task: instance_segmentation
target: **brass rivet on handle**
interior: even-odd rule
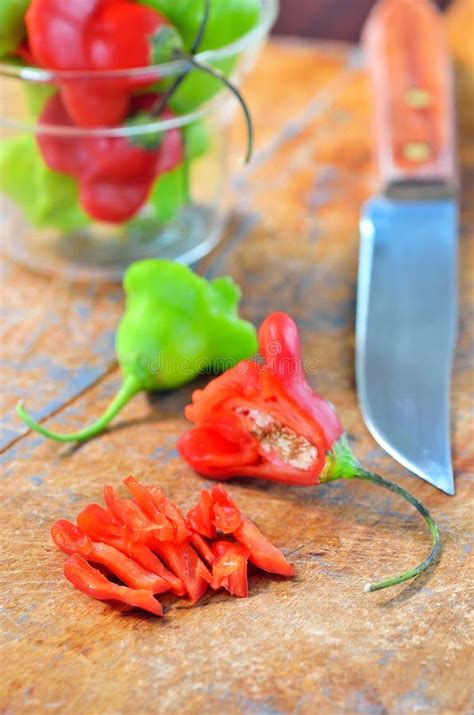
[[[424,162],[428,160],[432,155],[432,151],[431,147],[428,143],[422,142],[407,142],[403,147],[403,152],[404,158],[410,161],[415,162]]]
[[[431,95],[429,91],[425,89],[417,87],[413,87],[408,90],[405,95],[405,101],[407,105],[411,108],[416,109],[424,109],[430,106],[432,99]]]

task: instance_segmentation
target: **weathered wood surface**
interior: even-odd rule
[[[243,286],[245,315],[258,322],[271,310],[281,308],[293,314],[301,325],[305,357],[316,358],[317,374],[309,378],[336,405],[362,461],[406,486],[427,504],[439,522],[444,537],[443,555],[435,569],[407,587],[369,595],[361,591],[368,578],[387,575],[418,561],[429,547],[420,518],[394,497],[364,484],[335,484],[308,490],[237,480],[228,487],[243,508],[294,561],[298,576],[293,580],[252,576],[248,601],[218,595],[191,609],[184,601],[167,600],[164,620],[116,611],[73,590],[61,577],[63,557],[51,544],[48,528],[57,517],[73,517],[88,501],[99,500],[104,481],[116,484],[131,471],[144,481],[155,481],[183,506],[189,506],[204,483],[177,456],[174,443],[185,427],[181,412],[194,386],[172,395],[134,398],[108,433],[80,447],[60,446],[17,430],[6,411],[4,419],[18,438],[3,453],[1,536],[3,580],[0,599],[3,626],[0,689],[0,713],[58,713],[72,715],[185,714],[306,715],[340,713],[371,715],[423,713],[445,715],[471,712],[469,628],[469,562],[471,554],[473,454],[472,397],[473,312],[472,189],[473,148],[468,139],[469,117],[463,114],[462,156],[465,175],[461,245],[461,328],[453,394],[454,449],[457,495],[451,499],[406,473],[383,453],[368,435],[359,414],[354,390],[353,343],[359,205],[372,188],[367,83],[355,53],[346,48],[284,43],[270,44],[246,89],[254,107],[260,144],[254,165],[236,178],[236,216],[224,243],[200,268],[209,275],[229,273]],[[30,407],[56,413],[47,423],[65,430],[81,425],[102,411],[118,385],[119,375],[112,365],[112,332],[121,309],[116,289],[85,292],[51,283],[11,266],[3,284],[3,309],[12,316],[5,348],[8,373],[4,390],[8,412],[18,394],[27,394]],[[28,360],[33,361],[34,376],[28,374]]]

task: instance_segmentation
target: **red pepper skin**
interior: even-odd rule
[[[152,521],[158,525],[164,522],[171,526],[172,532],[167,531],[164,537],[156,536],[162,541],[182,542],[190,536],[191,532],[186,526],[186,522],[182,513],[178,507],[170,500],[166,497],[160,488],[155,486],[146,486],[142,484],[131,475],[123,481],[125,485],[133,497],[140,508]]]
[[[216,558],[212,570],[212,580],[211,585],[213,589],[224,588],[232,595],[245,598],[248,597],[247,561],[249,557],[249,550],[241,545],[226,541],[218,541],[213,544],[213,548]]]
[[[115,584],[111,582],[97,569],[93,567],[80,555],[76,553],[69,556],[64,565],[64,573],[67,579],[78,589],[97,600],[113,600],[122,602],[132,606],[140,608],[159,616],[163,615],[162,605],[153,596],[151,591],[143,589],[135,589]]]
[[[64,519],[59,519],[51,528],[51,535],[53,540],[60,550],[69,555],[73,553],[78,552],[86,557],[92,552],[92,541],[81,529],[72,523]]]
[[[186,461],[199,473],[212,478],[225,479],[234,476],[248,476],[298,485],[316,485],[326,464],[327,454],[344,432],[333,407],[313,392],[304,377],[298,333],[294,321],[285,313],[272,313],[264,322],[259,331],[259,348],[265,361],[263,366],[251,361],[244,361],[209,383],[204,390],[198,390],[193,393],[192,404],[186,407],[185,416],[197,426],[183,435],[178,442],[178,450]],[[264,441],[268,434],[278,437],[282,431],[306,445],[310,450],[310,462],[300,466],[289,462],[285,455]],[[268,421],[269,427],[250,422],[253,414]]]
[[[82,207],[92,218],[117,224],[133,217],[145,202],[155,179],[164,172],[174,168],[183,161],[184,155],[182,137],[179,129],[169,129],[154,148],[145,148],[128,137],[72,137],[41,133],[36,137],[44,161],[50,169],[74,176],[79,181],[79,197]],[[73,126],[64,106],[61,96],[57,94],[49,99],[39,119],[39,124],[63,127]],[[141,95],[132,99],[131,108],[133,115],[149,111],[158,95]],[[168,119],[175,115],[167,109],[162,115]]]
[[[200,496],[199,502],[189,510],[186,517],[186,521],[190,529],[200,535],[212,539],[216,536],[216,529],[213,523],[214,515],[213,504],[211,494],[206,490],[202,490]]]
[[[145,569],[157,575],[168,584],[168,589],[176,595],[181,596],[185,594],[186,590],[181,580],[165,567],[149,547],[144,544],[127,541],[128,531],[106,510],[97,504],[90,504],[77,516],[78,527],[95,542],[100,541],[113,546]]]
[[[207,572],[208,569],[188,542],[176,543],[155,541],[152,547],[159,555],[167,565],[183,582],[192,603],[197,602],[205,593],[207,589],[207,584],[202,575]]]
[[[158,524],[150,519],[140,508],[137,504],[128,499],[122,499],[117,496],[114,489],[111,485],[104,485],[104,500],[108,509],[116,519],[126,528],[125,532],[127,541],[132,543],[137,542],[146,543],[150,542],[153,538],[163,540],[163,532],[171,537],[173,534],[172,526],[162,516],[162,523]]]
[[[135,561],[126,556],[112,545],[105,543],[94,543],[77,526],[63,519],[57,522],[51,529],[51,534],[57,546],[67,554],[78,553],[91,562],[106,566],[111,572],[117,576],[127,585],[133,588],[150,590],[155,594],[169,590],[169,583],[159,576],[146,570]]]
[[[215,556],[210,546],[204,537],[197,533],[193,533],[189,538],[192,545],[196,551],[211,567],[215,560]]]
[[[229,514],[234,513],[232,520],[236,525],[232,532],[235,539],[244,547],[249,550],[249,560],[263,570],[280,575],[289,576],[294,576],[294,568],[286,559],[278,548],[269,541],[252,521],[242,514],[237,506],[222,485],[217,485],[212,488],[212,496],[215,512],[217,506]]]
[[[152,39],[162,26],[169,25],[164,18],[151,8],[126,0],[33,0],[26,15],[30,51],[37,65],[54,70],[83,70],[95,72],[145,67],[152,63]],[[61,81],[61,94],[69,115],[75,124],[84,127],[113,126],[120,123],[127,115],[131,92],[156,80],[138,76],[130,77],[65,80]]]

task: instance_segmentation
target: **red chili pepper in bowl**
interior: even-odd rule
[[[180,36],[164,17],[151,8],[128,0],[32,0],[26,19],[30,51],[38,66],[53,70],[71,70],[89,72],[91,76],[60,80],[62,97],[68,113],[75,124],[85,127],[112,126],[120,123],[127,116],[131,92],[155,82],[157,78],[144,76],[94,77],[94,73],[146,67],[154,63],[163,42],[169,50],[171,60],[173,51],[181,48]]]
[[[300,343],[296,324],[286,313],[272,313],[264,322],[259,331],[259,345],[263,363],[245,360],[193,393],[192,404],[186,407],[185,415],[196,426],[181,437],[178,443],[178,450],[187,462],[200,474],[216,479],[227,479],[233,476],[254,477],[295,485],[309,486],[342,478],[348,479],[357,478],[377,484],[402,497],[415,507],[425,520],[432,536],[432,551],[421,564],[399,576],[366,585],[366,590],[377,590],[404,582],[425,570],[436,558],[440,550],[439,531],[430,513],[413,495],[397,485],[363,469],[352,453],[334,408],[314,392],[306,380],[302,364]],[[241,526],[232,531],[234,537],[253,553],[253,542],[258,543],[259,537],[250,521],[244,519]],[[222,507],[218,517],[224,532],[235,514],[228,496],[213,496]],[[266,549],[263,545],[257,565],[265,569]],[[205,512],[203,504],[195,514],[196,523],[204,519]]]
[[[62,136],[58,134],[38,133],[38,144],[45,162],[51,169],[74,176],[79,181],[79,196],[82,207],[92,218],[110,222],[121,222],[134,216],[146,200],[153,183],[159,175],[179,165],[185,157],[180,129],[171,129],[162,134],[139,134],[135,136],[123,136],[99,137],[82,135],[76,136]],[[39,120],[40,125],[63,127],[73,127],[60,95],[56,94],[48,100]],[[131,122],[146,114],[156,100],[157,95],[139,95],[131,103]],[[173,118],[171,110],[163,110],[163,119]]]

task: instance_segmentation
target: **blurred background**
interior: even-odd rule
[[[274,34],[296,35],[353,42],[359,39],[361,29],[370,10],[375,3],[375,0],[280,0],[281,6],[280,16],[274,28]],[[452,4],[453,0],[436,0],[436,4],[443,9]]]

